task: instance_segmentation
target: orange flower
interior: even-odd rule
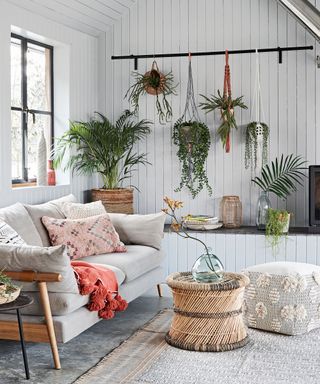
[[[168,214],[168,208],[163,208],[162,211],[163,212],[167,214]]]
[[[168,206],[170,209],[174,209],[174,200],[169,198],[169,197],[166,196],[164,199],[164,201]]]
[[[178,232],[179,232],[180,228],[181,228],[181,224],[180,224],[176,222],[175,222],[171,224],[171,227],[173,231]]]
[[[177,208],[182,208],[183,206],[183,202],[181,201],[174,201],[174,207]]]

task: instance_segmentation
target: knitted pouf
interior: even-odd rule
[[[250,284],[245,288],[244,303],[244,316],[248,326],[254,328],[291,335],[296,335],[308,332],[316,328],[320,327],[320,267],[315,265],[309,264],[289,262],[274,262],[263,264],[250,267],[242,272],[250,278]]]

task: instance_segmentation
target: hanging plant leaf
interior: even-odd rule
[[[140,96],[147,94],[156,96],[156,107],[160,124],[171,121],[172,115],[172,108],[170,103],[166,97],[172,94],[175,95],[175,90],[178,84],[174,85],[174,77],[171,71],[166,74],[164,74],[159,71],[157,63],[154,61],[150,70],[144,74],[133,72],[133,76],[135,80],[133,85],[128,90],[125,96],[134,108],[134,112],[137,113],[139,109],[139,104]]]
[[[175,124],[173,128],[173,143],[178,146],[178,150],[177,154],[182,166],[181,175],[181,179],[179,187],[175,189],[176,192],[185,187],[190,191],[193,199],[205,186],[211,196],[212,190],[207,178],[205,165],[211,142],[209,129],[205,124],[195,121],[184,121],[181,117]]]
[[[258,143],[259,137],[262,142],[262,154],[261,152],[262,157],[261,161],[262,167],[267,163],[268,159],[268,149],[269,127],[265,123],[259,122],[252,122],[247,125],[246,131],[245,154],[245,167],[247,170],[250,166],[254,170],[257,166],[258,160],[257,156],[258,154],[257,149],[258,151]]]

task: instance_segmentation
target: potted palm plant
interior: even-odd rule
[[[144,153],[140,154],[135,151],[134,147],[136,143],[146,138],[150,131],[151,122],[147,120],[143,120],[136,122],[133,119],[133,113],[126,110],[114,124],[108,118],[98,112],[99,119],[93,118],[87,122],[83,122],[75,121],[70,123],[70,128],[62,137],[58,139],[53,154],[55,167],[61,167],[65,170],[70,169],[81,174],[92,174],[97,173],[101,176],[103,184],[102,188],[92,189],[92,201],[101,200],[108,212],[133,213],[133,188],[123,188],[122,186],[124,181],[130,178],[134,168],[139,164],[149,164]],[[64,164],[63,162],[67,155],[69,156]]]
[[[280,160],[276,159],[272,161],[270,167],[267,163],[262,169],[260,177],[255,177],[252,181],[261,188],[262,192],[258,200],[257,208],[256,223],[258,228],[262,229],[266,228],[268,236],[279,236],[279,232],[284,233],[288,232],[290,217],[289,212],[281,210],[271,210],[271,204],[268,198],[268,193],[273,193],[280,198],[285,199],[293,192],[297,190],[297,184],[302,186],[302,179],[307,176],[303,172],[306,161],[301,158],[301,156],[295,156],[292,154],[285,157],[282,154]]]

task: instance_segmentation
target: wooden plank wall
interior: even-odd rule
[[[315,45],[315,51],[283,53],[283,65],[278,65],[277,53],[261,54],[260,59],[262,90],[266,120],[270,127],[270,160],[280,155],[294,153],[302,155],[313,165],[320,162],[320,101],[320,70],[316,68],[315,59],[320,53],[320,48],[313,37],[299,24],[274,0],[139,0],[113,29],[113,55],[125,54],[162,53],[185,51],[218,50],[242,48],[256,48],[283,45]],[[179,184],[180,168],[176,155],[176,148],[171,144],[172,124],[160,125],[156,116],[154,98],[150,96],[141,98],[139,118],[147,118],[154,122],[152,133],[146,142],[139,145],[139,152],[146,151],[152,166],[140,167],[132,181],[141,191],[136,196],[136,212],[149,213],[157,211],[162,207],[162,196],[167,195],[186,201],[183,213],[200,213],[217,214],[221,195],[236,194],[242,199],[244,223],[253,225],[258,191],[250,182],[252,175],[244,166],[244,129],[250,118],[250,110],[236,112],[239,129],[232,134],[231,154],[225,154],[215,133],[219,123],[219,114],[205,115],[200,111],[201,118],[209,125],[212,137],[212,144],[207,163],[208,178],[214,189],[214,194],[211,198],[205,190],[193,201],[187,192],[174,193],[174,188]],[[192,58],[195,91],[197,103],[200,93],[210,94],[223,87],[224,58],[220,56],[196,57]],[[255,62],[254,55],[232,55],[230,61],[233,96],[243,95],[249,107],[253,89]],[[113,61],[110,70],[112,74],[111,98],[113,118],[118,117],[122,110],[129,106],[124,96],[132,81],[133,61]],[[177,95],[170,97],[174,112],[173,123],[182,113],[185,101],[188,63],[187,58],[167,58],[158,60],[159,68],[165,72],[173,71],[178,86]],[[306,225],[308,220],[307,179],[301,189],[287,200],[287,208],[294,213],[293,224],[301,226]],[[139,61],[139,72],[144,73],[151,67],[152,59]],[[285,207],[286,203],[272,198],[273,207]],[[313,0],[313,4],[320,8],[320,0]]]

